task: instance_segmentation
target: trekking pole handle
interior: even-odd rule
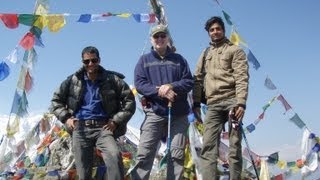
[[[172,102],[170,100],[168,103],[168,107],[172,107]]]

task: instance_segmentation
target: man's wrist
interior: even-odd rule
[[[246,105],[242,104],[237,104],[237,106],[241,107],[245,110],[246,109]]]

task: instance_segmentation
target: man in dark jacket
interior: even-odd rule
[[[145,100],[144,104],[145,119],[141,127],[140,141],[137,154],[137,163],[136,167],[132,172],[132,179],[149,179],[150,173],[157,150],[158,144],[163,137],[167,135],[168,121],[168,101],[172,102],[172,106],[171,139],[168,141],[172,141],[171,146],[170,158],[168,162],[167,175],[167,179],[181,179],[183,171],[184,153],[186,142],[186,136],[188,125],[187,116],[190,108],[187,99],[187,94],[193,87],[193,79],[187,61],[179,54],[174,53],[168,46],[169,38],[167,27],[161,25],[153,27],[151,34],[151,42],[153,46],[151,52],[142,56],[141,57],[135,68],[134,77],[135,86],[138,92],[143,95]]]
[[[82,54],[82,59],[83,67],[65,80],[55,92],[52,99],[51,110],[60,121],[62,121],[72,134],[73,147],[77,172],[79,179],[84,180],[91,179],[93,160],[94,147],[100,150],[107,169],[107,175],[108,179],[120,180],[124,178],[124,171],[121,153],[116,143],[116,138],[125,134],[127,123],[134,113],[136,108],[135,99],[128,85],[123,80],[124,76],[118,73],[106,70],[98,64],[100,64],[99,50],[94,47],[90,46],[83,49]]]

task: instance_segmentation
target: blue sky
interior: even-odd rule
[[[256,71],[250,66],[250,87],[246,114],[243,123],[247,125],[254,122],[262,111],[262,107],[273,97],[281,93],[311,131],[319,136],[320,123],[317,115],[320,87],[319,83],[320,73],[318,69],[320,65],[320,39],[319,32],[320,2],[316,1],[304,1],[278,0],[258,1],[253,0],[241,1],[229,1],[225,0],[220,2],[223,8],[230,16],[240,35],[247,43],[250,49],[261,64],[261,68]],[[127,84],[133,84],[133,70],[145,46],[148,53],[150,46],[148,32],[151,24],[138,23],[131,17],[127,19],[118,17],[111,17],[105,22],[77,23],[78,15],[87,13],[96,14],[109,12],[116,13],[150,13],[150,8],[147,1],[121,0],[98,1],[70,0],[66,1],[55,0],[50,2],[50,13],[69,13],[75,15],[66,17],[66,25],[57,33],[53,33],[45,29],[42,34],[44,48],[36,47],[38,55],[38,60],[32,72],[34,79],[34,86],[28,97],[30,114],[39,114],[47,111],[53,92],[63,80],[81,66],[81,51],[86,46],[93,45],[99,49],[102,59],[101,63],[105,68],[123,73],[126,77]],[[193,73],[199,55],[204,48],[208,46],[209,39],[204,27],[205,21],[212,16],[222,16],[221,9],[214,0],[194,0],[182,1],[162,0],[168,20],[169,28],[178,52],[188,60],[190,67]],[[299,145],[303,131],[289,121],[290,113],[284,114],[284,107],[276,100],[266,112],[265,117],[257,126],[255,131],[247,135],[252,150],[261,155],[268,155],[276,151],[280,151],[280,159],[291,161],[297,160],[300,150]],[[0,82],[0,114],[8,115],[11,109],[14,92],[16,87],[21,64],[9,64],[11,69],[10,77]],[[29,29],[29,27],[21,25],[16,29],[7,29],[1,21],[0,26],[1,41],[0,56],[2,61],[8,56]],[[0,13],[33,13],[34,1],[1,0]],[[278,87],[278,91],[272,91],[265,88],[263,84],[267,75],[271,78],[274,84]],[[137,110],[135,116],[129,123],[135,127],[139,127],[144,117]],[[19,61],[22,61],[24,50],[19,48]],[[232,28],[226,24],[228,37]]]

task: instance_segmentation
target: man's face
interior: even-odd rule
[[[98,68],[98,67],[100,63],[100,58],[98,58],[96,54],[92,53],[84,53],[82,58],[82,62],[85,68],[88,73],[95,73]]]
[[[151,37],[151,41],[153,46],[156,51],[158,50],[162,50],[167,48],[168,43],[168,39],[169,39],[168,35],[165,33],[159,32],[161,33],[157,33]]]
[[[220,25],[221,24],[215,23],[214,24],[213,23],[209,29],[209,33],[208,31],[210,37],[213,42],[215,42],[221,40],[223,37],[224,39],[225,33]]]

